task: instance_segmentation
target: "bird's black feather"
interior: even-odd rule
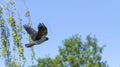
[[[41,22],[38,26],[38,31],[37,35],[35,39],[37,40],[41,39],[41,38],[46,36],[47,34],[47,27],[42,23]]]
[[[33,41],[35,41],[35,36],[36,38],[37,32],[30,26],[25,24],[24,26],[23,24],[23,26],[27,32],[30,36]]]

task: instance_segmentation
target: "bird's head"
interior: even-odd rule
[[[46,37],[46,41],[50,38]]]

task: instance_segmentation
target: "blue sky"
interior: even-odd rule
[[[118,0],[33,0],[26,0],[24,1],[28,9],[30,10],[32,23],[33,23],[33,27],[37,30],[37,26],[39,22],[43,22],[48,28],[48,34],[49,40],[46,42],[38,46],[35,46],[36,57],[38,57],[42,58],[47,56],[54,57],[58,54],[58,46],[62,46],[63,44],[63,40],[77,34],[81,35],[83,41],[85,38],[88,34],[96,35],[96,38],[97,36],[99,46],[106,45],[105,49],[103,50],[102,59],[105,60],[106,60],[110,67],[120,67],[120,51],[119,53],[120,49],[120,40],[119,42],[120,34],[119,30],[120,26],[120,8],[119,10],[120,5],[120,1]],[[26,6],[23,4],[23,0],[19,0],[19,3],[16,4],[22,9],[18,11],[21,13],[21,12],[25,12],[21,10]],[[30,49],[25,49],[25,51],[29,56],[30,52]],[[23,22],[23,24],[27,24],[29,22]],[[26,41],[25,43],[27,43]]]

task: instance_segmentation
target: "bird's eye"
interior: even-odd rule
[[[50,38],[46,37],[46,41],[47,40]]]

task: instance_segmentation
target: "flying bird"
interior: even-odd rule
[[[46,36],[48,32],[47,33],[47,28],[43,23],[39,23],[38,27],[38,31],[36,31],[30,26],[25,24],[24,26],[23,24],[23,26],[27,32],[30,36],[32,40],[32,42],[27,44],[24,45],[28,48],[31,47],[35,45],[38,45],[48,40],[48,36],[47,38]]]

